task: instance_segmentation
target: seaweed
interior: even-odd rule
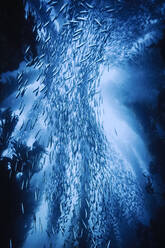
[[[32,148],[28,147],[25,143],[23,143],[19,140],[17,141],[12,139],[11,137],[18,120],[18,116],[12,115],[12,110],[8,109],[0,113],[0,194],[1,200],[0,211],[0,215],[1,224],[0,222],[1,243],[2,247],[8,247],[11,239],[13,247],[21,247],[21,245],[24,241],[31,224],[31,220],[34,215],[34,210],[39,202],[36,202],[32,189],[30,185],[30,181],[32,177],[35,173],[39,172],[41,168],[39,162],[44,150],[39,143],[35,142]],[[12,155],[11,157],[3,156],[2,155],[5,149],[7,149],[10,144]],[[23,205],[24,210],[21,209]]]

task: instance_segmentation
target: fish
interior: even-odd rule
[[[106,12],[111,13],[115,11],[115,9],[107,9]]]
[[[79,37],[75,38],[73,38],[72,41],[77,41],[81,38]]]
[[[43,27],[47,27],[49,25],[50,21],[47,21],[43,26]]]
[[[45,63],[44,62],[40,63],[40,65],[38,67],[39,70],[43,65]]]
[[[47,8],[46,13],[48,13],[52,8],[52,6],[51,6]]]
[[[22,202],[21,206],[22,214],[24,214],[24,206]]]
[[[24,86],[27,86],[28,82],[28,79],[26,79],[24,83]]]
[[[37,25],[37,29],[40,29],[41,27],[41,22]]]
[[[98,45],[96,44],[93,44],[89,45],[89,47],[94,47]]]
[[[19,84],[23,83],[21,82],[23,78],[23,75],[21,78],[20,76],[18,80],[17,78]]]
[[[43,55],[39,56],[39,60],[45,57],[45,54],[41,54]]]
[[[63,24],[63,26],[67,26],[70,25],[70,22],[67,22]]]
[[[51,38],[50,35],[45,41],[46,44]]]
[[[68,80],[72,78],[72,76],[67,76],[69,77],[64,78],[64,80]]]
[[[60,229],[62,233],[63,235],[64,233],[64,232],[61,226],[60,225]]]
[[[116,136],[118,136],[118,134],[116,130],[116,128],[114,129],[115,131]]]
[[[103,30],[99,31],[103,33],[105,32],[107,32],[109,31],[105,29]]]
[[[42,74],[43,73],[39,74],[36,80],[37,81],[39,81],[40,77],[41,79]],[[33,93],[34,93],[34,92],[33,91]]]
[[[100,26],[102,26],[102,25],[96,18],[94,19],[96,23]]]
[[[16,161],[15,167],[15,171],[17,171],[17,167],[18,165],[17,162],[19,161]]]
[[[76,46],[77,49],[82,47],[86,42],[84,42]]]
[[[80,5],[81,6],[85,8],[87,7],[81,2]]]
[[[63,211],[62,208],[62,204],[60,202],[60,207],[61,215]]]
[[[16,95],[16,100],[20,95],[20,90]]]
[[[25,106],[25,104],[19,114],[19,116],[23,113]]]
[[[83,21],[87,21],[87,18],[83,17],[77,17],[77,20]]]
[[[85,218],[87,218],[87,210],[85,208]]]
[[[87,199],[85,199],[88,207],[89,207],[89,203]]]
[[[46,86],[44,87],[39,91],[42,92],[48,88]]]
[[[85,62],[87,59],[88,61],[88,58],[92,55],[88,54],[90,55],[87,55],[87,57],[81,60],[80,63]]]
[[[76,32],[78,33],[73,34],[73,38],[74,38],[81,34],[81,32]]]
[[[28,46],[25,51],[25,55],[29,50],[30,48],[30,46]]]
[[[55,6],[57,6],[55,5],[59,2],[57,1],[52,1],[54,2],[50,5]]]
[[[39,226],[42,232],[43,232],[42,222],[41,221],[40,216],[39,219]]]
[[[87,229],[87,227],[84,221],[83,220],[82,218],[82,222],[85,228]]]
[[[27,178],[26,185],[26,190],[28,187],[28,180]]]
[[[70,23],[80,23],[78,21],[74,20],[70,20]]]
[[[87,10],[83,10],[79,12],[82,14],[85,14],[89,12]]]
[[[24,179],[21,186],[21,190],[23,190],[24,186]]]
[[[96,77],[94,76],[89,79],[88,78],[88,82],[94,79]]]
[[[40,91],[36,91],[35,96],[37,96],[39,92]]]
[[[12,241],[11,238],[9,244],[10,242],[10,248],[12,248]]]
[[[35,140],[41,131],[41,129],[40,129],[35,136]]]
[[[51,236],[48,230],[46,230],[48,236],[50,239]]]
[[[63,11],[68,4],[69,3],[66,3],[60,8],[59,13],[61,13]]]
[[[92,97],[95,95],[100,93],[102,91],[98,91],[92,90],[90,94]]]
[[[37,88],[33,90],[33,94],[34,93],[39,90],[39,85]]]
[[[83,234],[83,229],[81,229],[80,238],[82,238]]]
[[[35,201],[37,201],[37,193],[35,189]]]
[[[81,27],[79,30],[78,28],[75,32],[75,33],[80,32],[84,31],[83,30]]]
[[[52,228],[52,232],[55,236],[55,231],[53,225]]]
[[[107,246],[107,248],[111,247],[110,246],[111,240],[109,240]]]
[[[12,169],[9,174],[9,179],[11,179],[12,171]]]
[[[50,67],[50,63],[49,63],[45,66],[46,68],[46,69]]]
[[[105,59],[103,57],[95,61],[97,63],[101,62]]]
[[[85,4],[86,4],[88,8],[93,9],[95,7],[86,2]]]
[[[96,246],[95,240],[93,238],[92,240],[94,245]]]
[[[73,234],[75,241],[77,239],[75,231],[73,229]]]
[[[78,82],[77,85],[78,86],[84,81],[82,80]]]
[[[34,26],[32,30],[32,32],[34,32],[36,28],[36,26]]]
[[[51,0],[46,3],[50,5],[57,4],[58,1],[55,1]]]

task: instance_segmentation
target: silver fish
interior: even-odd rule
[[[45,41],[46,44],[51,38],[50,35]]]
[[[39,85],[37,88],[33,90],[33,94],[34,93],[39,90]],[[37,79],[37,81],[38,81],[38,80]]]
[[[55,231],[53,225],[52,228],[52,232],[55,236]]]
[[[111,247],[110,246],[111,240],[109,240],[107,246],[107,248]]]
[[[22,214],[24,214],[24,206],[22,202],[21,206]]]
[[[12,248],[12,240],[10,238],[10,248]]]
[[[77,49],[82,47],[86,42],[84,42],[76,46]]]
[[[103,26],[102,25],[96,18],[94,19],[99,26]]]
[[[41,131],[40,129],[35,136],[35,140]]]
[[[24,179],[21,186],[21,190],[23,190],[24,186]]]
[[[74,20],[70,20],[70,23],[78,23],[78,21]]]
[[[48,13],[52,8],[52,6],[51,6],[47,8],[46,13]]]
[[[72,78],[72,76],[68,76],[67,78],[64,78],[64,80],[68,80]]]
[[[115,9],[110,9],[106,10],[106,12],[111,13],[115,11]]]
[[[16,95],[16,100],[20,95],[20,90]]]
[[[94,47],[98,45],[96,44],[93,44],[89,45],[89,47]]]
[[[87,229],[87,227],[84,221],[83,220],[82,218],[82,222],[85,228]]]
[[[81,6],[85,8],[86,10],[86,7],[81,1],[80,6]]]
[[[81,229],[80,238],[82,238],[83,234],[83,229]]]
[[[82,14],[85,14],[89,12],[87,10],[83,10],[79,12]]]
[[[51,21],[47,21],[43,26],[44,27],[48,26],[50,22]]]
[[[39,56],[39,59],[41,59],[45,57],[45,54],[41,54],[43,55]]]
[[[94,7],[88,3],[87,2],[85,3],[87,6],[88,7],[91,9],[95,8]]]
[[[67,26],[70,25],[70,22],[67,22],[63,24],[63,26]]]
[[[83,17],[77,17],[77,20],[83,21],[87,21],[87,18]]]
[[[30,47],[29,45],[25,51],[25,54],[29,51]]]
[[[87,210],[85,208],[85,218],[87,218]]]
[[[118,136],[118,134],[116,130],[116,128],[114,129],[115,131],[116,136]]]
[[[69,3],[66,3],[60,8],[59,13],[61,13],[63,11],[68,4]]]
[[[41,221],[40,216],[39,219],[39,225],[42,232],[43,232],[42,222]]]
[[[79,37],[75,38],[73,38],[72,41],[77,41],[81,38]]]

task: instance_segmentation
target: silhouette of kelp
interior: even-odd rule
[[[31,149],[30,147],[20,141],[12,140],[11,137],[19,117],[12,115],[12,110],[8,109],[0,113],[0,181],[0,195],[1,199],[0,216],[0,234],[1,240],[0,240],[2,247],[9,247],[10,242],[12,242],[12,247],[21,247],[22,244],[26,237],[27,232],[30,228],[31,220],[34,219],[34,210],[37,205],[38,201],[36,201],[33,191],[30,185],[30,181],[33,175],[38,172],[41,168],[39,162],[44,150],[36,141]],[[2,155],[4,151],[8,146],[10,144],[12,155],[11,157],[3,156]]]
[[[10,139],[12,133],[17,123],[18,119],[18,117],[14,115],[15,116],[12,116],[12,112],[9,107],[8,109],[3,112],[0,112],[0,155],[2,155],[2,153],[8,146]]]

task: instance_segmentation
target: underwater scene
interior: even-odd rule
[[[155,0],[8,0],[0,2],[0,248],[165,248],[165,243],[165,1]]]

